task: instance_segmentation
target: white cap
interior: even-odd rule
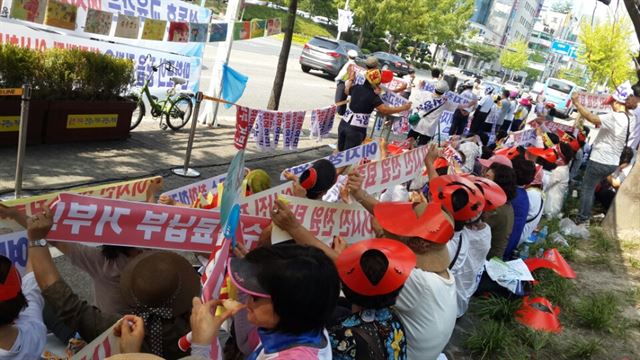
[[[357,58],[358,54],[359,53],[355,50],[351,49],[352,50],[348,50],[347,54],[349,58]]]

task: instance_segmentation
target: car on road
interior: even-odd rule
[[[303,72],[308,72],[313,69],[322,71],[331,76],[335,77],[348,60],[347,52],[352,49],[361,54],[361,50],[357,45],[344,41],[325,38],[316,36],[304,45],[299,61]]]
[[[378,58],[379,66],[384,70],[390,70],[399,76],[407,75],[412,67],[406,60],[399,56],[384,52],[375,52],[369,55]],[[356,61],[360,66],[364,67],[364,63],[367,58],[360,58]]]
[[[483,76],[471,70],[465,69],[461,71],[461,75],[462,74],[466,76],[471,77],[478,79],[483,79]]]

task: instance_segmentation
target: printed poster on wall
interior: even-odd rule
[[[88,33],[98,34],[108,36],[110,32],[113,18],[113,14],[110,12],[93,9],[89,9],[87,13],[86,22],[84,27],[84,31]]]
[[[207,37],[207,27],[208,25],[204,23],[189,23],[190,32],[189,41],[192,42],[205,42]]]
[[[225,41],[227,36],[228,27],[228,23],[213,23],[212,25],[211,23],[211,28],[209,36],[209,42],[218,42]]]
[[[234,35],[233,39],[236,40],[245,40],[250,39],[251,29],[250,30],[251,25],[249,21],[246,21],[242,22],[236,22],[234,26]]]
[[[263,20],[255,19],[251,21],[251,38],[255,38],[264,37],[265,34],[266,20]]]
[[[47,0],[13,0],[10,16],[11,18],[33,22],[43,24],[47,7]],[[5,6],[10,5],[5,1],[3,4]]]
[[[115,34],[116,37],[118,37],[134,39],[138,38],[139,29],[140,25],[140,19],[135,16],[130,16],[119,14],[118,16]]]
[[[60,2],[53,0],[49,0],[47,4],[47,8],[44,23],[47,25],[66,29],[71,30],[75,30],[76,26],[77,8],[76,6]]]
[[[281,22],[280,18],[275,18],[273,19],[269,19],[267,22],[266,35],[269,36],[276,35],[281,33]]]
[[[145,19],[143,27],[142,37],[141,38],[145,40],[163,40],[166,29],[167,20]]]
[[[188,42],[189,36],[189,24],[181,22],[170,22],[169,29],[169,35],[168,40],[174,42]]]

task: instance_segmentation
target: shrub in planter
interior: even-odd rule
[[[20,87],[25,83],[30,83],[35,84],[41,82],[42,54],[36,51],[31,50],[27,48],[22,48],[9,44],[0,44],[0,88],[15,88]]]

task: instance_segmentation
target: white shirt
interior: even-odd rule
[[[419,123],[413,128],[413,130],[423,135],[427,136],[432,137],[436,134],[437,130],[437,126],[441,116],[444,111],[448,109],[448,102],[447,102],[426,116],[420,119]],[[429,99],[440,98],[435,96],[432,92],[429,97],[423,101]]]
[[[632,131],[635,127],[635,116],[632,115],[628,117],[624,113],[618,112],[611,112],[600,116],[601,126],[592,146],[590,160],[601,164],[608,165],[618,166],[621,154],[624,147],[628,126]]]
[[[491,110],[494,103],[492,95],[485,95],[480,101],[478,105],[479,107],[479,111],[483,113],[489,113]]]
[[[505,120],[509,121],[513,121],[514,119],[516,108],[517,105],[515,100],[509,100],[509,106],[510,104],[509,110],[506,115],[505,118]]]
[[[22,292],[27,300],[28,305],[19,315],[14,324],[18,329],[19,333],[11,349],[10,350],[0,349],[0,359],[23,360],[27,360],[40,359],[42,353],[46,343],[46,338],[47,330],[43,322],[42,313],[44,305],[44,301],[32,271],[22,277]]]
[[[558,216],[562,210],[565,196],[568,190],[569,178],[569,165],[562,165],[564,166],[559,166],[550,172],[550,176],[547,184],[545,188],[545,195],[544,212],[545,216],[552,217]]]
[[[526,221],[518,246],[530,237],[530,236],[537,227],[542,217],[544,211],[543,207],[544,203],[543,194],[541,190],[537,188],[534,187],[527,189],[527,193],[530,205],[529,210],[527,217],[527,223]]]
[[[399,295],[395,305],[397,313],[405,328],[405,336],[407,340],[407,360],[435,360],[448,343],[455,326],[457,309],[455,280],[453,274],[449,271],[449,279],[445,279],[434,273],[415,268],[411,273]]]
[[[354,59],[349,59],[341,69],[338,74],[335,78],[334,80],[337,82],[340,81],[346,81],[345,77],[346,77],[350,65],[354,65],[356,64]]]
[[[477,101],[477,97],[471,89],[467,89],[461,93],[461,97],[465,98],[470,103],[474,101]],[[470,113],[474,111],[475,107],[476,106],[470,106],[463,109],[468,113]]]
[[[476,159],[480,157],[482,153],[482,150],[480,146],[474,142],[468,141],[463,143],[458,146],[458,150],[465,155],[465,162],[462,166],[462,171],[466,173],[472,173],[474,169],[475,165]]]
[[[454,275],[456,284],[457,300],[457,317],[461,317],[467,311],[470,299],[477,289],[484,270],[485,259],[491,247],[491,228],[485,223],[484,228],[480,230],[474,230],[464,227],[461,231],[457,232],[454,236],[447,244],[450,260],[453,261],[460,246],[460,249],[457,259],[451,270]]]
[[[634,151],[635,152],[640,144],[640,105],[634,112],[634,113],[636,124],[632,131],[631,131],[629,140],[628,144]]]

